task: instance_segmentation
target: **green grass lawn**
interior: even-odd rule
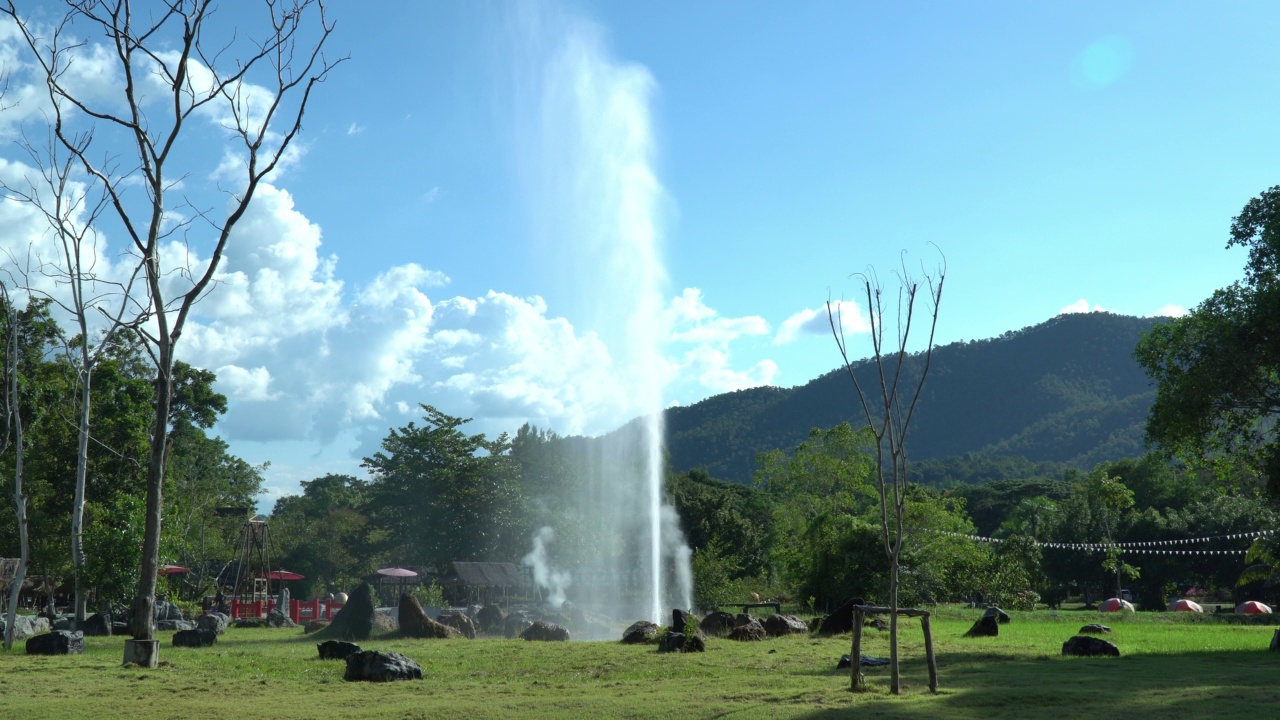
[[[229,630],[212,649],[173,648],[163,632],[160,669],[121,668],[123,638],[88,638],[86,654],[66,657],[27,657],[20,647],[0,655],[0,716],[20,718],[382,718],[773,717],[946,718],[1195,718],[1272,717],[1280,713],[1280,654],[1267,651],[1274,625],[1228,623],[1160,614],[1100,618],[1113,627],[1122,658],[1062,658],[1060,645],[1085,623],[1100,620],[1097,613],[1017,613],[998,638],[963,638],[977,611],[944,609],[934,623],[941,693],[929,695],[919,623],[903,620],[903,696],[888,695],[888,668],[866,669],[869,691],[852,695],[847,672],[834,670],[839,655],[849,652],[849,638],[794,637],[750,644],[711,639],[706,654],[660,655],[652,647],[603,642],[539,643],[496,639],[437,641],[385,638],[360,643],[365,648],[402,652],[422,664],[426,680],[383,684],[343,682],[341,662],[317,660],[314,640],[295,630]],[[869,629],[864,636],[864,653],[887,656],[887,635]]]

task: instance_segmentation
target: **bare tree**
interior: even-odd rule
[[[20,144],[38,169],[38,180],[28,174],[24,187],[0,182],[0,189],[13,199],[27,203],[43,216],[57,242],[56,257],[41,257],[38,251],[23,263],[12,257],[24,281],[22,289],[31,295],[42,295],[60,307],[76,324],[75,348],[68,347],[68,357],[78,355],[75,386],[78,397],[76,417],[78,440],[71,524],[71,546],[75,588],[74,611],[76,623],[85,622],[86,591],[84,575],[86,558],[83,543],[85,492],[88,468],[91,427],[92,378],[95,367],[114,339],[137,315],[130,312],[142,265],[133,263],[131,272],[121,282],[99,275],[97,268],[102,250],[97,222],[108,205],[108,195],[100,189],[92,196],[88,193],[94,186],[74,181],[76,155],[60,151],[68,143],[86,149],[93,136],[89,132],[68,136],[61,126],[51,129],[45,144],[39,148],[24,135]],[[45,291],[40,280],[53,282],[53,291]]]
[[[132,632],[135,640],[152,641],[161,531],[161,511],[176,347],[195,303],[213,288],[215,275],[236,226],[249,207],[257,189],[277,169],[301,131],[304,112],[312,92],[344,58],[330,60],[322,53],[333,27],[320,0],[263,0],[265,34],[259,39],[232,30],[220,39],[210,20],[215,10],[211,0],[168,0],[136,13],[131,0],[67,0],[64,18],[44,36],[40,28],[20,16],[12,0],[7,0],[0,10],[14,19],[47,87],[55,136],[86,178],[103,190],[113,222],[131,244],[130,255],[140,269],[142,289],[129,295],[133,314],[129,327],[141,337],[156,369],[154,410],[147,467],[146,527]],[[172,168],[201,137],[192,130],[202,116],[217,121],[238,154],[235,184],[226,190],[225,213],[184,196],[174,204],[168,199],[190,175]],[[122,85],[109,99],[81,89],[72,72],[90,36],[104,38]],[[121,163],[114,154],[127,146],[129,162]],[[185,245],[185,253],[172,251],[171,244]],[[77,136],[70,126],[88,126]],[[173,210],[182,210],[185,219],[174,219]]]
[[[29,556],[28,522],[23,484],[24,462],[23,431],[19,398],[19,315],[11,300],[6,286],[0,282],[0,300],[3,304],[6,317],[7,333],[3,358],[3,387],[0,391],[4,413],[4,431],[0,439],[0,452],[4,451],[12,440],[16,452],[13,499],[18,529],[20,550],[19,562],[10,585],[3,646],[7,650],[11,648],[15,631],[16,611],[19,596],[25,577]]]
[[[882,539],[889,567],[890,650],[891,693],[900,693],[898,650],[898,624],[900,561],[905,532],[904,515],[906,506],[907,470],[906,436],[920,397],[930,365],[945,274],[945,264],[932,273],[924,273],[923,282],[906,272],[905,263],[899,276],[896,311],[896,346],[885,346],[884,288],[873,270],[859,276],[865,292],[876,387],[866,388],[859,378],[849,352],[840,304],[827,303],[829,321],[846,370],[854,385],[863,414],[875,437],[876,475],[880,504]],[[918,355],[919,367],[908,367],[909,350],[918,301],[923,299],[928,319],[928,336],[923,351]],[[856,677],[858,666],[854,657],[853,671]]]

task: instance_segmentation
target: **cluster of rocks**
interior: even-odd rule
[[[14,622],[14,640],[24,639],[50,631],[52,627],[48,618],[37,616],[15,615]],[[6,619],[5,615],[0,615],[0,635],[7,631]]]
[[[669,629],[659,637],[658,652],[704,652],[706,648],[705,639],[690,615],[679,609],[672,609],[672,623]]]
[[[364,650],[357,644],[338,640],[330,640],[318,644],[317,649],[321,660],[345,660],[344,681],[388,682],[403,680],[423,680],[423,673],[419,664],[411,659],[399,653]]]
[[[1081,628],[1076,636],[1063,643],[1062,650],[1062,655],[1092,657],[1103,656],[1120,657],[1120,652],[1117,646],[1094,635],[1111,634],[1111,627],[1095,623],[1086,625]]]

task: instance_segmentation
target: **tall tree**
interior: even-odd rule
[[[54,136],[87,177],[105,192],[113,218],[130,242],[146,290],[131,299],[136,312],[132,328],[144,338],[155,369],[155,400],[147,472],[146,527],[132,632],[136,640],[151,640],[159,560],[164,476],[174,379],[175,349],[195,303],[208,292],[235,228],[247,210],[260,184],[275,170],[302,129],[302,117],[313,89],[335,66],[321,52],[333,27],[318,0],[265,1],[265,33],[258,37],[226,25],[224,37],[209,20],[215,5],[209,0],[172,0],[136,13],[131,0],[87,0],[67,3],[67,12],[48,37],[9,0],[0,9],[13,19],[47,88]],[[169,194],[184,176],[179,167],[187,147],[202,138],[191,131],[199,114],[214,113],[240,153],[239,179],[228,193],[225,213],[186,202],[195,219],[174,224]],[[87,44],[81,37],[102,37],[124,83],[106,98],[83,92],[65,73]],[[178,263],[188,262],[193,250],[206,258],[201,265],[173,265],[175,253],[161,252],[179,230],[189,248]],[[131,161],[120,162],[124,146],[130,148]],[[312,31],[309,22],[318,15],[318,28]]]
[[[1190,462],[1208,462],[1224,472],[1234,466],[1243,466],[1269,482],[1270,492],[1280,496],[1280,432],[1274,418],[1280,413],[1280,186],[1275,186],[1249,201],[1232,222],[1227,248],[1239,246],[1249,250],[1244,279],[1218,290],[1186,316],[1151,329],[1140,342],[1134,355],[1156,384],[1157,393],[1147,424],[1148,439],[1164,452]]]
[[[425,404],[423,424],[411,423],[399,429],[392,429],[382,443],[382,450],[363,461],[370,474],[368,509],[374,526],[387,531],[385,549],[389,561],[440,565],[455,560],[512,560],[524,542],[517,466],[510,457],[510,444],[506,433],[491,441],[482,434],[468,435],[459,429],[470,420],[453,417]]]
[[[900,561],[906,529],[904,518],[907,501],[907,458],[905,440],[929,370],[945,276],[945,266],[919,280],[910,275],[904,267],[901,272],[895,310],[888,319],[896,322],[896,343],[887,346],[884,287],[873,272],[861,276],[867,304],[868,326],[878,387],[864,388],[858,378],[845,335],[840,305],[828,302],[829,321],[845,368],[854,385],[859,406],[874,436],[875,476],[880,502],[881,539],[889,564],[890,648],[891,693],[900,694],[900,682],[897,641]],[[918,310],[922,310],[927,320],[927,337],[916,368],[908,368],[908,355]],[[856,664],[852,666],[851,684],[856,688],[859,672]]]

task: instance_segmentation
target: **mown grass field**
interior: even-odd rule
[[[159,670],[120,667],[123,638],[88,638],[84,655],[55,658],[26,656],[20,647],[0,655],[0,716],[19,718],[439,718],[715,717],[724,718],[1033,718],[1040,719],[1090,717],[1193,718],[1273,717],[1280,713],[1280,654],[1267,651],[1275,625],[1229,623],[1159,614],[1121,618],[1090,613],[1016,613],[999,638],[963,638],[977,611],[944,608],[934,622],[941,686],[939,695],[928,694],[919,623],[903,620],[904,695],[888,695],[888,668],[867,668],[869,692],[850,694],[848,672],[834,669],[839,655],[849,652],[849,638],[794,637],[747,644],[712,639],[705,654],[660,655],[650,646],[626,646],[610,642],[530,643],[517,640],[434,641],[387,638],[361,642],[363,648],[400,651],[423,665],[425,681],[378,684],[343,682],[341,662],[317,660],[314,639],[299,631],[230,629],[214,648],[172,648],[165,632]],[[1063,658],[1060,645],[1083,624],[1100,620],[1112,626],[1122,658]],[[863,640],[866,654],[887,655],[887,635],[869,629]]]

